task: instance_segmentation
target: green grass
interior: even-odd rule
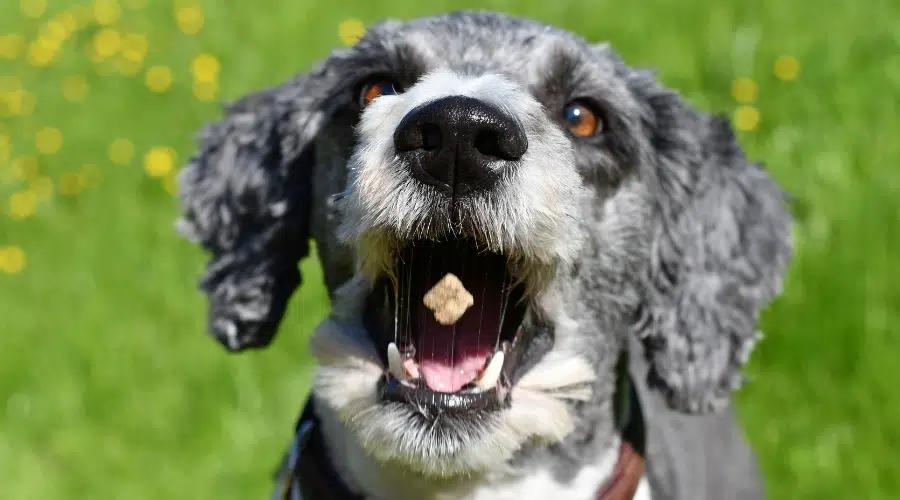
[[[116,28],[145,34],[150,41],[145,65],[169,64],[175,83],[165,95],[151,93],[142,78],[102,73],[83,53],[95,26],[87,26],[67,40],[57,60],[47,68],[31,68],[23,56],[0,61],[0,93],[13,76],[37,98],[31,115],[0,117],[0,246],[13,245],[25,252],[26,266],[15,274],[0,273],[0,403],[0,470],[4,471],[0,495],[5,500],[60,498],[124,499],[266,498],[271,472],[306,394],[311,368],[304,338],[327,310],[315,261],[304,262],[308,285],[295,297],[277,343],[265,352],[230,357],[204,334],[205,303],[194,287],[205,260],[199,250],[176,238],[171,228],[177,206],[162,182],[145,174],[141,158],[152,146],[172,146],[184,161],[199,125],[218,115],[218,106],[192,97],[190,61],[199,52],[210,52],[221,60],[220,98],[229,99],[287,78],[339,46],[338,23],[353,16],[368,23],[386,16],[409,17],[463,7],[484,7],[524,14],[578,31],[591,40],[610,40],[631,63],[659,67],[661,78],[705,109],[733,112],[738,106],[730,94],[733,79],[748,76],[759,84],[759,127],[741,134],[744,145],[798,198],[797,255],[783,296],[764,316],[765,337],[748,370],[753,382],[739,395],[740,414],[761,459],[773,499],[886,499],[900,496],[900,408],[894,364],[900,353],[900,46],[900,4],[892,0],[779,0],[613,2],[608,0],[552,1],[390,1],[316,2],[309,0],[241,2],[202,1],[205,23],[202,32],[191,37],[178,31],[171,1],[125,0]],[[57,181],[57,192],[23,220],[7,216],[10,197],[35,183],[2,181],[12,167],[3,154],[2,136],[10,137],[11,156],[36,155],[40,175]],[[17,0],[0,4],[0,32],[35,37],[42,24],[74,3],[50,0],[46,15],[37,20],[22,17]],[[62,195],[75,172],[89,162],[98,166],[103,178],[74,197]],[[35,133],[43,125],[63,131],[63,147],[54,155],[35,154]],[[84,75],[91,88],[84,103],[70,103],[62,98],[61,82],[69,75]],[[795,56],[802,68],[795,82],[781,82],[772,72],[774,61],[781,55]],[[111,163],[106,151],[116,137],[131,140],[136,152],[127,166]]]

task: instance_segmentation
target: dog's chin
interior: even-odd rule
[[[528,442],[558,442],[574,428],[570,402],[586,398],[595,374],[588,363],[574,352],[557,349],[552,339],[566,328],[556,320],[539,326],[535,318],[547,304],[530,292],[527,273],[522,274],[507,256],[485,250],[468,238],[439,241],[411,241],[392,252],[392,267],[373,282],[361,277],[335,293],[332,319],[320,325],[310,345],[320,364],[314,388],[315,398],[328,405],[358,442],[375,459],[428,476],[443,477],[466,475],[501,468]],[[443,324],[422,299],[433,285],[450,273],[457,277],[473,298],[471,306],[453,324]]]

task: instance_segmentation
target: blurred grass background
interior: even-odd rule
[[[797,254],[784,295],[764,316],[765,337],[748,370],[752,383],[739,395],[739,409],[776,499],[884,499],[900,497],[900,405],[895,377],[900,326],[900,4],[895,0],[767,0],[513,1],[412,0],[227,2],[212,0],[4,0],[0,5],[0,404],[0,499],[9,500],[54,498],[131,499],[266,498],[272,473],[305,395],[311,369],[304,338],[327,310],[315,261],[304,262],[308,284],[294,299],[278,341],[265,352],[230,357],[204,334],[205,304],[194,284],[206,261],[200,251],[175,237],[174,174],[192,151],[195,131],[219,114],[219,102],[282,81],[358,35],[364,25],[387,16],[406,18],[458,8],[491,8],[526,15],[574,30],[591,40],[610,40],[630,63],[659,67],[661,78],[703,108],[730,113],[752,157],[765,161],[780,183],[797,197]]]

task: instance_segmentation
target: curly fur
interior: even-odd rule
[[[375,25],[355,47],[335,52],[314,70],[277,87],[249,95],[225,109],[225,116],[201,134],[199,151],[180,175],[182,214],[178,229],[212,254],[201,288],[209,297],[209,330],[230,352],[269,345],[300,278],[297,263],[308,254],[308,239],[315,239],[336,310],[311,341],[321,365],[314,392],[334,418],[334,442],[356,436],[345,448],[346,476],[364,489],[392,467],[407,471],[399,475],[443,476],[414,491],[447,494],[449,476],[473,477],[488,470],[488,482],[498,482],[497,470],[522,475],[541,469],[564,484],[617,440],[611,417],[616,358],[636,338],[641,346],[648,389],[666,402],[660,414],[724,414],[742,379],[741,371],[761,335],[757,327],[759,312],[778,295],[791,255],[791,220],[784,194],[763,167],[746,159],[727,120],[692,109],[677,93],[662,86],[651,72],[629,67],[606,45],[592,45],[569,33],[531,21],[493,13],[461,12],[404,22],[388,21]],[[424,232],[467,232],[522,256],[528,267],[543,269],[534,309],[526,319],[547,355],[535,355],[516,387],[519,400],[508,412],[453,431],[449,423],[440,436],[423,434],[425,427],[402,424],[412,417],[375,401],[373,384],[384,368],[361,328],[357,308],[366,291],[364,254],[377,261],[367,275],[384,270],[394,239]],[[392,160],[391,146],[378,140],[415,103],[460,89],[500,103],[523,123],[536,147],[501,193],[469,206],[469,226],[443,227],[427,189],[405,178],[403,166]],[[555,113],[568,99],[588,95],[603,108],[603,139],[579,141],[566,137]],[[408,95],[381,98],[364,111],[352,106],[360,82],[370,75],[392,73],[410,88]],[[541,427],[530,411],[547,411],[554,422]],[[353,454],[375,455],[375,466]],[[545,188],[552,196],[527,196]]]

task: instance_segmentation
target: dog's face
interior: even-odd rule
[[[381,458],[399,461],[428,473],[453,473],[501,462],[530,438],[558,441],[575,427],[567,402],[593,397],[592,389],[613,389],[611,377],[595,388],[598,374],[610,374],[638,301],[639,266],[647,260],[652,199],[640,176],[641,158],[651,147],[641,124],[644,112],[608,50],[587,45],[570,36],[532,24],[487,16],[449,18],[374,29],[341,60],[350,89],[344,105],[358,113],[355,143],[349,148],[347,185],[338,202],[340,239],[354,248],[360,272],[373,286],[359,315],[377,356],[357,396],[348,399],[347,366],[320,376],[315,395],[333,405]],[[453,324],[426,306],[424,296],[450,272],[473,295],[472,306]],[[312,345],[332,344],[337,333],[327,328]]]
[[[295,262],[306,253],[306,236],[315,237],[333,296],[334,314],[315,333],[311,346],[320,363],[314,395],[378,459],[428,475],[442,476],[469,473],[503,464],[527,444],[562,441],[575,430],[596,428],[610,418],[615,366],[630,334],[643,339],[654,383],[677,409],[691,411],[714,408],[727,400],[756,337],[757,312],[777,293],[789,255],[789,220],[780,194],[763,171],[745,160],[726,122],[700,115],[655,82],[651,74],[629,68],[606,46],[593,46],[562,30],[497,14],[460,13],[405,22],[376,24],[355,47],[333,54],[320,68],[278,89],[248,97],[231,108],[228,118],[207,131],[202,150],[182,176],[185,233],[201,241],[216,256],[204,285],[212,297],[211,327],[231,350],[268,344],[298,279]],[[464,289],[443,297],[433,288],[450,273]]]

